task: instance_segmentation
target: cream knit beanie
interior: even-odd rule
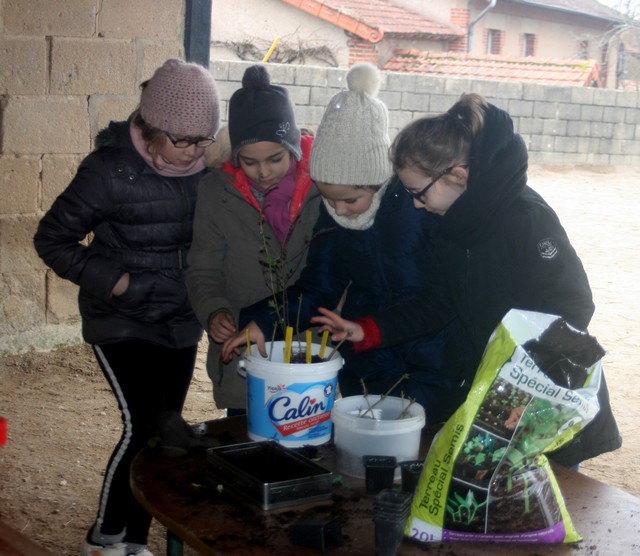
[[[385,104],[376,98],[381,80],[380,71],[370,63],[360,63],[353,66],[346,76],[349,90],[336,94],[329,103],[316,132],[310,159],[310,174],[312,179],[324,183],[346,185],[380,185],[388,181],[392,174],[392,169],[389,157],[388,114]]]

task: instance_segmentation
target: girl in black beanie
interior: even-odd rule
[[[309,176],[309,158],[313,137],[308,135],[302,136],[295,119],[294,110],[286,88],[272,84],[265,66],[253,65],[245,70],[241,88],[234,92],[229,102],[228,134],[222,132],[217,147],[218,156],[210,156],[209,162],[213,169],[200,184],[194,224],[194,239],[189,255],[187,282],[190,299],[199,320],[209,335],[207,370],[213,384],[213,394],[217,408],[227,408],[229,415],[243,413],[246,407],[246,381],[236,373],[236,364],[224,364],[220,357],[223,342],[237,333],[239,310],[269,295],[271,291],[263,262],[268,255],[282,261],[282,274],[294,281],[300,272],[317,217],[320,197]]]

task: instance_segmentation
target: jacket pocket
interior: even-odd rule
[[[116,311],[128,317],[148,321],[147,316],[155,287],[154,279],[148,271],[143,273],[130,273],[129,281],[129,285],[126,291],[120,296],[113,296],[113,301]]]

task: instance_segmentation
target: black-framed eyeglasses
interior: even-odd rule
[[[170,133],[165,132],[165,134],[169,140],[170,140],[174,147],[179,148],[186,148],[192,145],[199,147],[206,147],[210,145],[216,141],[214,137],[183,138],[176,139],[169,134]]]
[[[459,166],[463,168],[467,168],[469,166],[465,164],[464,165],[454,165],[447,168],[439,174],[421,190],[416,192],[411,190],[404,187],[405,191],[410,195],[410,197],[422,203],[424,197],[430,188],[432,188],[435,184],[437,182],[452,171],[456,166]]]

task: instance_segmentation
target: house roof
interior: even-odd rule
[[[594,60],[579,60],[527,58],[513,58],[501,56],[446,52],[424,52],[416,50],[395,50],[393,56],[380,68],[386,71],[418,73],[432,75],[444,75],[451,77],[507,81],[532,82],[550,85],[573,86],[591,86],[598,78],[598,63]]]
[[[286,3],[310,14],[330,22],[360,37],[375,43],[381,41],[384,35],[417,37],[428,38],[436,37],[441,40],[464,36],[466,31],[455,26],[433,20],[397,5],[387,0],[327,0],[323,1],[307,0],[281,0]]]
[[[589,16],[617,23],[626,20],[625,16],[620,12],[602,4],[596,0],[506,0],[514,3],[538,7],[545,9]]]

